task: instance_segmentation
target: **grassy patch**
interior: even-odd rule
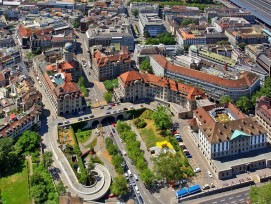
[[[87,148],[91,148],[90,149],[95,147],[97,143],[97,137],[95,137],[93,141],[85,147]]]
[[[0,187],[3,199],[5,202],[3,203],[12,204],[19,204],[17,203],[24,204],[30,204],[32,203],[32,199],[28,191],[28,171],[25,162],[25,165],[22,171],[10,176],[1,178],[0,181]]]
[[[83,131],[79,131],[81,132],[78,131],[76,134],[77,140],[79,143],[83,143],[87,141],[91,136],[92,132],[91,130],[87,130]]]
[[[166,140],[168,141],[168,137],[164,137],[159,134],[156,130],[153,121],[148,119],[145,119],[147,124],[148,125],[144,128],[143,129],[139,129],[140,134],[143,140],[146,144],[148,148],[155,146],[156,142],[160,142]]]

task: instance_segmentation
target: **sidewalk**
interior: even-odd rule
[[[148,164],[148,168],[152,170],[153,168],[153,163],[151,159],[151,155],[145,143],[142,139],[137,129],[132,123],[132,122],[129,121],[128,123],[131,127],[132,129],[136,134],[137,139],[140,143],[140,149],[144,151],[144,157]]]

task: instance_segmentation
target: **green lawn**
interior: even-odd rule
[[[154,122],[151,120],[145,119],[147,123],[147,126],[145,128],[141,129],[139,129],[139,132],[142,138],[146,144],[148,148],[152,147],[156,145],[156,142],[160,142],[166,140],[168,141],[168,137],[164,137],[159,134],[155,129]]]
[[[84,130],[86,131],[82,131],[78,133],[78,131],[76,134],[77,140],[79,143],[83,143],[87,141],[91,136],[92,132],[91,130]]]
[[[26,166],[25,166],[22,171],[22,172],[17,173],[10,176],[1,178],[0,181],[0,187],[2,195],[3,198],[6,204],[30,204],[32,203],[32,199],[30,195],[28,193],[28,172]]]

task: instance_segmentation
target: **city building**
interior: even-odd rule
[[[13,40],[12,36],[0,31],[0,48],[6,47],[4,48],[14,47],[15,45],[14,38]]]
[[[222,33],[217,32],[214,27],[208,27],[200,25],[189,25],[191,26],[183,27],[179,28],[176,33],[177,42],[181,45],[187,45],[185,46],[195,45],[214,44],[220,41],[226,41],[228,40],[227,36],[226,36]]]
[[[246,96],[250,97],[254,91],[258,89],[260,85],[260,81],[259,77],[255,74],[249,72],[245,72],[241,73],[239,77],[231,78],[225,78],[214,75],[196,70],[187,68],[180,66],[175,65],[168,61],[164,56],[160,55],[151,55],[150,58],[150,64],[152,68],[155,75],[163,77],[168,77],[177,80],[181,80],[185,82],[193,85],[198,86],[204,90],[209,97],[215,100],[219,100],[220,97],[224,95],[228,95],[236,101],[240,96]]]
[[[93,70],[96,76],[99,81],[109,80],[113,79],[117,77],[121,74],[130,70],[131,68],[132,63],[130,55],[127,49],[128,48],[122,48],[122,50],[113,54],[106,55],[106,54],[99,50],[94,51],[92,58],[92,64]]]
[[[20,50],[16,47],[10,47],[8,48],[0,48],[0,69],[2,69],[12,67],[22,61]]]
[[[224,32],[226,28],[232,28],[245,27],[249,27],[251,25],[248,21],[243,18],[233,17],[225,17],[219,18],[217,17],[212,19],[212,24],[216,29],[219,32]]]
[[[166,6],[168,7],[164,7],[164,15],[169,15],[178,16],[180,15],[189,17],[192,16],[200,16],[201,14],[201,12],[198,7],[181,6],[174,6],[170,7]]]
[[[258,98],[256,102],[255,113],[256,119],[259,123],[260,124],[264,127],[267,132],[268,137],[267,139],[270,144],[271,142],[271,119],[270,121],[271,115],[271,98],[265,97],[267,96],[263,96],[259,98]]]
[[[159,14],[159,4],[154,4],[146,2],[131,2],[130,5],[130,13],[131,13],[135,10],[136,10],[140,13],[152,13]]]
[[[16,117],[11,117],[9,123],[0,129],[0,138],[7,137],[11,137],[14,139],[15,139],[25,131],[35,127],[37,128],[40,127],[41,122],[40,120],[40,116],[42,111],[42,107],[37,105],[34,105],[27,111],[23,113],[23,114]],[[11,116],[13,116],[12,113]]]
[[[65,61],[70,59],[70,57],[73,50],[73,44],[67,43],[64,48],[63,55],[65,59],[61,61],[55,58],[51,58],[48,52],[46,57],[46,55],[41,55],[34,58],[33,63],[34,72],[41,87],[44,91],[46,95],[47,99],[55,111],[57,115],[62,115],[66,114],[75,113],[86,109],[86,104],[83,96],[77,84],[75,83],[82,74],[82,69],[78,62],[73,59],[72,61]],[[47,58],[51,59],[51,62],[46,61]],[[53,59],[56,60],[52,63]]]
[[[196,141],[205,158],[215,174],[220,179],[225,179],[230,178],[238,174],[268,167],[269,169],[271,166],[271,152],[269,147],[267,147],[267,137],[266,130],[251,117],[247,117],[231,103],[223,105],[213,105],[199,108],[194,111],[194,117],[190,122],[191,128],[196,131]]]
[[[191,110],[196,109],[196,99],[199,98],[205,97],[204,92],[199,89],[189,85],[183,84],[173,80],[162,77],[157,76],[150,74],[143,74],[136,71],[130,71],[120,75],[118,78],[119,83],[119,87],[114,89],[114,97],[116,101],[124,102],[129,101],[135,101],[145,99],[150,99],[168,103],[171,106],[175,104],[178,105],[178,112],[182,112],[177,115],[181,118],[187,118],[192,116]]]
[[[226,49],[228,48],[224,47],[224,50],[214,49],[212,50],[212,47],[207,45],[191,45],[189,48],[189,54],[190,56],[199,57],[218,64],[223,65],[227,64],[227,66],[234,68],[237,62],[229,57],[222,55],[221,54],[223,54],[229,55]],[[230,50],[232,50],[231,47]],[[222,53],[220,54],[219,54],[217,53]],[[214,50],[214,53],[213,51]]]
[[[241,27],[237,28],[229,28],[225,29],[225,35],[229,38],[229,42],[233,45],[237,45],[241,43],[250,44],[259,44],[268,43],[268,36],[264,34],[260,31],[253,27]]]
[[[143,35],[145,35],[145,33],[148,33],[150,37],[155,37],[159,34],[163,33],[167,30],[166,29],[163,23],[161,18],[156,14],[152,13],[140,13],[139,16],[139,32]]]
[[[89,47],[91,47],[97,45],[101,45],[104,47],[110,46],[116,44],[120,44],[120,46],[127,46],[130,51],[133,51],[135,46],[133,34],[130,25],[122,25],[121,28],[116,28],[112,29],[108,28],[109,29],[92,28],[88,29],[86,33],[89,42],[88,43]]]
[[[146,45],[136,44],[134,52],[135,62],[136,60],[137,64],[140,64],[141,61],[145,59],[149,59],[149,56],[155,54],[161,54],[166,57],[174,58],[179,55],[183,54],[184,52],[183,48],[179,45],[178,44],[174,45],[165,45],[161,44],[157,45]]]

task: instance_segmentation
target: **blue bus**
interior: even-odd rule
[[[197,193],[201,191],[200,185],[196,185],[188,188],[189,194],[192,194]]]
[[[177,199],[184,197],[188,195],[189,195],[188,189],[186,188],[184,188],[176,192],[176,195]]]

